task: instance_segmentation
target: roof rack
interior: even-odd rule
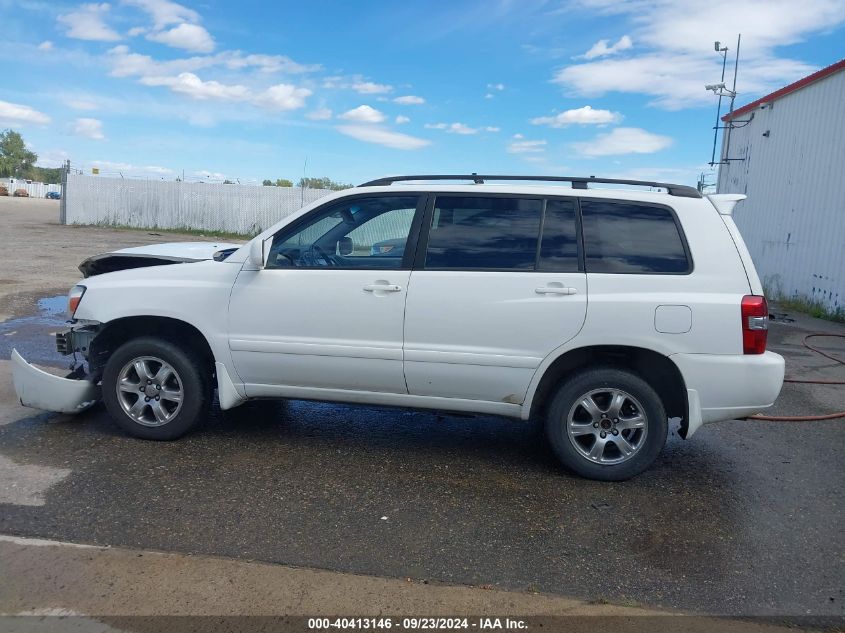
[[[701,193],[694,187],[668,183],[649,181],[590,177],[503,175],[490,175],[471,173],[473,174],[431,175],[413,175],[385,177],[362,183],[360,187],[389,185],[396,182],[424,180],[469,180],[477,184],[483,184],[487,181],[528,181],[567,182],[571,183],[573,189],[587,189],[589,183],[632,185],[665,188],[669,195],[681,197],[698,198],[702,197]]]

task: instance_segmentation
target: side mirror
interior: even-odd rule
[[[336,251],[338,255],[345,256],[353,255],[352,254],[354,250],[354,246],[352,238],[346,236],[337,241]]]
[[[263,269],[265,266],[265,255],[264,250],[265,240],[261,239],[255,239],[250,243],[249,257],[249,261],[251,264],[259,269]]]

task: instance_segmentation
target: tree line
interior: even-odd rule
[[[27,148],[21,134],[10,129],[0,132],[0,177],[7,178],[11,177],[43,182],[53,184],[61,183],[61,168],[47,168],[34,166],[38,158],[37,154]]]
[[[327,189],[337,191],[353,187],[353,185],[334,181],[327,177],[307,177],[299,179],[296,185],[297,187],[313,189]],[[265,186],[290,187],[294,186],[293,182],[289,179],[279,178],[274,181],[267,179],[263,180],[262,185]]]

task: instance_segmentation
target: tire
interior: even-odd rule
[[[135,437],[151,440],[172,440],[183,436],[204,419],[212,399],[211,375],[203,367],[196,355],[165,339],[146,336],[131,340],[120,347],[111,355],[105,367],[102,379],[103,400],[110,415],[121,428]],[[143,364],[144,370],[139,370],[139,363]]]
[[[641,473],[653,463],[665,444],[668,431],[668,421],[662,401],[654,389],[639,376],[629,371],[606,367],[597,367],[576,375],[561,385],[547,410],[545,424],[546,434],[554,452],[563,465],[585,478],[606,481],[622,481]]]

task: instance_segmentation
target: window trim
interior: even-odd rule
[[[575,196],[545,196],[544,200],[540,234],[538,241],[537,259],[536,263],[535,272],[550,274],[584,274],[586,270],[586,263],[582,228],[581,221],[580,198]],[[545,270],[540,267],[540,263],[542,259],[542,242],[545,225],[547,206],[549,200],[560,201],[572,201],[574,206],[575,216],[576,245],[577,257],[577,271],[563,271]]]
[[[418,198],[410,228],[402,261],[399,268],[387,268],[372,266],[328,266],[324,267],[266,266],[264,270],[283,270],[287,271],[298,270],[308,271],[331,270],[335,271],[344,270],[357,270],[384,271],[411,270],[420,235],[422,220],[430,196],[429,192],[418,190],[406,191],[398,190],[390,192],[364,192],[333,199],[317,207],[298,219],[282,227],[272,235],[271,244],[275,243],[278,236],[283,235],[290,235],[300,230],[329,208],[361,199],[414,197]]]
[[[583,247],[584,269],[587,274],[598,275],[641,275],[674,276],[686,276],[692,274],[695,269],[695,263],[682,225],[674,208],[666,204],[632,200],[598,197],[582,197],[578,198],[579,231]],[[599,201],[665,209],[668,210],[678,232],[688,265],[686,270],[681,272],[643,272],[628,271],[618,272],[590,271],[587,264],[587,258],[586,241],[584,236],[583,225],[581,221],[582,215],[581,200],[588,201]]]

